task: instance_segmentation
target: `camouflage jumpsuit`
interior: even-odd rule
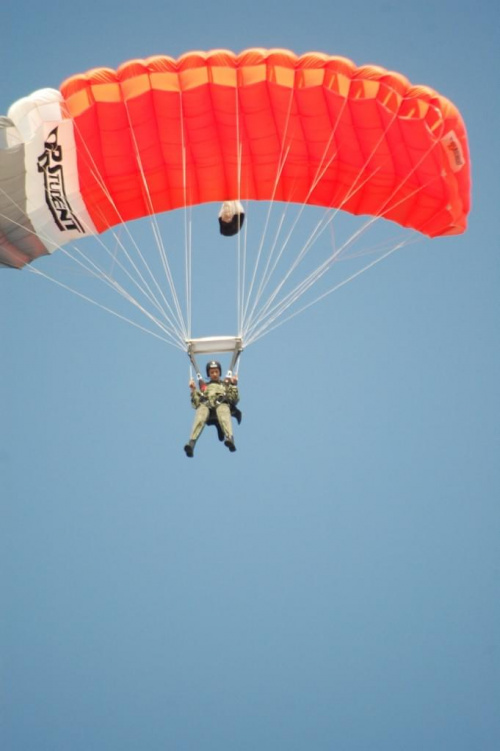
[[[196,412],[191,434],[190,441],[196,442],[211,415],[215,415],[225,437],[232,439],[233,433],[231,415],[231,406],[235,406],[239,400],[239,392],[237,386],[230,383],[225,383],[221,381],[210,381],[203,392],[194,389],[191,394],[191,403]]]

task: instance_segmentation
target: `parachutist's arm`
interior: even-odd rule
[[[196,387],[195,381],[192,378],[189,383],[191,404],[196,409],[204,399],[203,394]]]
[[[226,397],[228,402],[233,405],[237,404],[239,400],[239,391],[236,385],[230,384],[226,386]]]
[[[202,397],[201,393],[196,390],[192,392],[191,393],[191,402],[192,406],[196,409],[200,404],[202,399]]]

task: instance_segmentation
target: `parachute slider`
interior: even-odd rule
[[[202,391],[204,388],[204,382],[195,357],[196,354],[210,354],[232,352],[232,357],[230,366],[227,373],[226,378],[232,378],[234,368],[243,349],[243,341],[241,337],[225,336],[208,337],[186,340],[187,353],[195,371]]]
[[[188,354],[206,354],[231,352],[243,350],[243,343],[241,337],[227,336],[221,336],[217,337],[208,337],[186,340]]]

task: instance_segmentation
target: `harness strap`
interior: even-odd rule
[[[197,363],[193,352],[192,351],[191,346],[189,346],[187,352],[198,381],[199,387],[202,392],[206,390],[206,385]]]
[[[226,378],[231,378],[233,374],[233,371],[241,354],[243,350],[242,347],[238,347],[234,350],[229,368],[227,372]]]

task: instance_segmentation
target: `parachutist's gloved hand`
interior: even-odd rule
[[[194,391],[196,389],[196,385],[194,380],[192,378],[189,382],[189,387],[191,391]]]

